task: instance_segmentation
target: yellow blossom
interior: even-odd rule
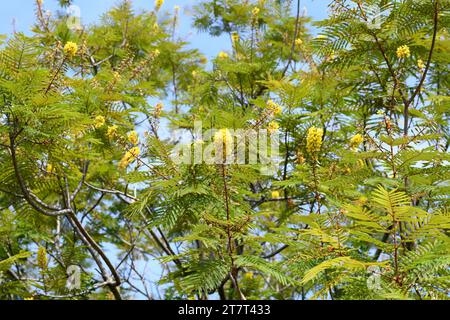
[[[153,31],[155,32],[159,31],[159,26],[157,22],[156,21],[153,25]]]
[[[161,8],[164,3],[164,0],[155,0],[155,8],[157,11]]]
[[[232,42],[235,43],[239,41],[240,39],[240,37],[238,33],[237,32],[233,32],[231,36],[232,38]]]
[[[303,155],[299,150],[297,153],[297,157],[296,162],[301,165],[302,164],[305,162],[305,159]]]
[[[417,64],[418,68],[421,70],[423,70],[425,67],[425,65],[422,59],[418,59]]]
[[[280,198],[280,194],[279,191],[272,191],[271,196],[272,198],[277,199],[275,198]]]
[[[214,136],[214,142],[217,143],[221,143],[225,145],[230,145],[228,144],[233,143],[233,137],[228,129],[224,128],[216,132]]]
[[[94,127],[98,129],[99,128],[100,128],[104,125],[106,121],[104,117],[102,116],[97,116],[95,119],[94,123]]]
[[[296,38],[298,39],[295,39],[295,45],[298,46],[302,45],[303,43],[303,42],[300,38]]]
[[[34,300],[34,297],[26,297],[28,298],[24,298],[24,300]],[[41,1],[43,0],[39,0]]]
[[[396,53],[398,58],[409,58],[410,56],[410,50],[408,46],[407,45],[403,45],[399,47],[398,46]]]
[[[163,105],[160,101],[155,107],[155,113],[154,113],[156,118],[159,118],[163,109],[164,106]]]
[[[276,103],[272,100],[268,100],[267,105],[268,110],[274,115],[278,115],[278,114],[282,113],[282,107],[278,104]]]
[[[310,127],[308,131],[307,138],[307,144],[306,148],[308,152],[312,157],[314,159],[318,158],[316,154],[320,151],[322,145],[323,133],[323,129],[314,127]]]
[[[279,129],[279,124],[277,122],[273,121],[271,121],[268,125],[268,129],[269,133],[273,133]]]
[[[357,148],[364,140],[363,136],[361,134],[357,134],[351,138],[350,141],[350,146],[353,148]]]
[[[48,163],[46,169],[47,172],[50,173],[54,172],[54,168],[55,169],[51,163]]]
[[[113,139],[116,136],[118,127],[116,126],[118,125],[112,125],[114,126],[109,126],[107,129],[107,134],[106,134],[109,139]]]
[[[229,57],[227,53],[222,51],[220,53],[219,51],[218,57],[221,59],[227,59]]]
[[[119,163],[119,168],[124,169],[130,164],[140,155],[140,151],[139,147],[134,147],[127,151],[124,156]]]
[[[128,134],[128,141],[134,145],[137,145],[139,141],[139,136],[137,132],[135,131],[133,131]]]
[[[260,10],[258,7],[254,7],[252,11],[252,14],[253,16],[257,16],[259,14]]]
[[[246,272],[244,275],[244,277],[246,280],[250,280],[253,279],[254,275],[253,272]]]
[[[37,256],[37,263],[38,267],[42,270],[46,270],[48,265],[47,252],[45,248],[40,246],[38,249]]]
[[[78,50],[78,47],[76,43],[70,41],[66,43],[63,50],[65,54],[66,55],[70,57],[71,57],[75,56]]]

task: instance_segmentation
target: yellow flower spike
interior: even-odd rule
[[[269,133],[273,133],[279,129],[279,124],[277,122],[273,121],[271,121],[268,125],[268,129]]]
[[[118,73],[120,72],[114,71],[113,73],[113,77],[116,82],[120,81],[121,77],[122,76]]]
[[[155,0],[155,10],[157,11],[161,8],[164,3],[164,0]]]
[[[237,32],[233,32],[231,36],[233,44],[234,43],[235,43],[239,42],[240,38],[239,34]]]
[[[259,14],[260,10],[258,7],[254,7],[252,11],[252,14],[253,16],[257,16]]]
[[[49,173],[53,173],[55,169],[51,163],[48,163],[46,169],[47,172]]]
[[[302,165],[305,161],[305,159],[302,153],[303,152],[298,151],[297,154],[297,156],[296,163]]]
[[[155,111],[154,114],[156,118],[159,118],[163,109],[163,107],[164,107],[162,103],[158,103],[155,107]]]
[[[223,60],[228,58],[229,57],[227,53],[222,51],[220,53],[219,51],[218,57]]]
[[[247,280],[252,280],[254,276],[253,272],[247,272],[244,274],[244,278]]]
[[[40,246],[38,249],[37,256],[37,263],[38,267],[42,270],[47,270],[48,265],[47,252],[45,248]]]
[[[117,134],[117,129],[118,129],[117,125],[112,125],[114,126],[109,126],[107,130],[107,134],[106,134],[109,139],[113,139]]]
[[[233,143],[233,137],[230,132],[227,128],[222,128],[224,129],[221,129],[214,134],[214,141],[217,145],[217,143],[221,143],[227,146],[228,145],[231,143]]]
[[[308,131],[307,138],[307,144],[306,148],[309,154],[311,155],[313,159],[317,159],[317,154],[320,150],[322,145],[323,133],[323,129],[314,127],[310,127]]]
[[[63,50],[65,55],[71,58],[76,55],[76,54],[78,51],[78,45],[75,43],[70,41],[66,43]]]
[[[104,117],[102,116],[97,116],[95,119],[94,123],[94,127],[97,129],[103,127],[106,121]]]
[[[119,168],[124,169],[130,165],[134,160],[138,158],[140,154],[140,150],[139,147],[134,147],[127,151],[124,156],[119,163]]]
[[[282,113],[282,107],[278,104],[276,103],[272,100],[268,100],[267,105],[268,110],[275,116]]]
[[[34,297],[26,297],[28,298],[24,298],[24,300],[29,301],[34,300]],[[42,1],[43,0],[41,0],[41,1]]]
[[[300,46],[304,43],[303,42],[300,38],[296,38],[298,39],[295,39],[295,44],[296,46]]]
[[[275,199],[280,198],[280,194],[279,191],[272,191],[271,193],[271,197]]]
[[[351,138],[350,141],[350,146],[353,148],[357,148],[364,140],[363,136],[361,134],[357,134]]]
[[[128,134],[128,141],[134,145],[137,145],[139,141],[139,136],[137,132],[135,131],[133,131]]]
[[[396,53],[398,58],[409,58],[410,56],[410,50],[408,46],[407,45],[403,45],[399,47],[398,46]]]

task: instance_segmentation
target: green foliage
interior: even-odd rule
[[[229,47],[210,60],[177,36],[178,8],[171,14],[158,9],[135,13],[129,1],[122,1],[103,15],[95,25],[69,29],[66,15],[45,19],[41,2],[36,3],[36,23],[30,37],[19,33],[0,39],[0,299],[219,299],[448,299],[450,251],[449,86],[448,64],[450,57],[448,0],[420,1],[331,1],[329,18],[316,22],[302,15],[295,1],[227,1],[200,1],[194,8],[193,27],[214,37],[230,38]],[[228,130],[280,129],[280,160],[272,170],[262,164],[213,163],[182,163],[173,155],[184,140],[193,137],[192,150],[211,141],[199,138],[195,124],[201,121],[204,130],[217,129],[226,139]],[[372,25],[370,8],[380,7],[379,25]],[[75,269],[79,286],[71,287]],[[183,137],[167,138],[181,129]],[[61,8],[73,2],[60,1]]]

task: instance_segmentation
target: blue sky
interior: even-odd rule
[[[191,47],[197,48],[209,57],[214,56],[220,51],[228,47],[228,39],[218,38],[211,39],[208,35],[199,33],[191,27],[192,15],[192,7],[200,0],[166,0],[161,11],[173,11],[174,6],[177,5],[181,7],[181,18],[179,28],[178,36],[191,43]],[[0,34],[9,34],[14,30],[21,32],[30,33],[30,29],[35,19],[34,15],[35,7],[35,0],[15,0],[2,3],[2,9],[0,12]],[[80,8],[81,18],[83,24],[88,24],[96,22],[101,14],[105,12],[111,7],[119,2],[119,0],[75,0],[73,4]],[[306,8],[307,14],[315,19],[321,19],[327,16],[327,6],[328,0],[301,0],[301,8]],[[150,10],[154,7],[154,0],[131,0],[135,8],[138,11],[143,9]],[[54,13],[58,9],[57,0],[44,0],[44,8]]]

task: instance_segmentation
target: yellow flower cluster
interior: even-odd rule
[[[258,7],[254,7],[252,11],[252,14],[253,16],[257,16],[259,14],[260,10]]]
[[[425,67],[425,65],[422,59],[418,59],[417,64],[418,68],[421,70],[423,70]]]
[[[272,191],[271,196],[271,197],[275,199],[280,198],[280,192],[278,191]]]
[[[235,43],[239,41],[240,39],[240,37],[238,33],[237,32],[233,32],[231,36],[233,44],[234,43]]]
[[[69,56],[67,57],[71,57],[75,56],[78,51],[78,47],[76,43],[70,41],[66,43],[63,50],[65,55]]]
[[[282,113],[282,107],[278,104],[276,103],[272,100],[268,100],[267,104],[267,108],[271,114],[272,113],[273,115],[277,115]]]
[[[40,246],[38,249],[37,256],[37,263],[38,267],[42,270],[46,270],[48,265],[47,252],[45,248]]]
[[[233,137],[228,129],[224,128],[216,132],[214,136],[214,141],[217,145],[217,143],[221,143],[225,145],[227,145],[231,143],[233,143]]]
[[[162,103],[158,103],[155,107],[155,113],[154,111],[155,118],[159,118],[163,109],[164,105]]]
[[[302,153],[300,152],[302,151],[297,151],[297,156],[296,163],[301,165],[302,164],[305,162],[305,159]]]
[[[361,134],[357,134],[351,138],[350,141],[350,146],[353,148],[357,148],[364,140],[363,136]]]
[[[244,278],[247,280],[252,280],[254,276],[253,272],[247,272],[244,274]]]
[[[50,163],[48,163],[46,169],[47,172],[49,173],[53,173],[55,169],[53,165]]]
[[[135,131],[133,131],[128,134],[128,140],[131,144],[136,145],[138,144],[139,140],[139,136],[137,132]]]
[[[95,119],[94,123],[94,127],[98,129],[99,128],[103,127],[106,121],[104,117],[102,116],[97,116]]]
[[[407,45],[403,45],[399,47],[398,46],[396,53],[398,58],[409,58],[410,56],[410,50],[408,46]]]
[[[130,164],[140,155],[140,150],[137,146],[130,149],[130,150],[126,152],[124,156],[119,163],[119,168],[124,169]]]
[[[115,71],[114,70],[113,75],[114,81],[117,82],[121,80],[121,76],[119,72]]]
[[[155,8],[157,11],[161,8],[164,3],[164,0],[155,0]]]
[[[218,54],[219,59],[227,59],[229,57],[227,53],[222,51]]]
[[[303,42],[300,38],[296,38],[298,39],[295,39],[295,45],[298,46],[302,45],[303,43]]]
[[[279,129],[279,124],[277,122],[273,121],[271,121],[268,125],[268,129],[269,133],[273,133]]]
[[[117,129],[118,129],[117,125],[112,125],[114,126],[109,126],[107,129],[107,134],[106,134],[109,139],[113,139],[117,134]]]
[[[314,127],[310,127],[308,131],[307,138],[307,144],[306,148],[308,152],[313,158],[314,159],[316,159],[316,155],[320,150],[322,145],[323,133],[323,129]]]

